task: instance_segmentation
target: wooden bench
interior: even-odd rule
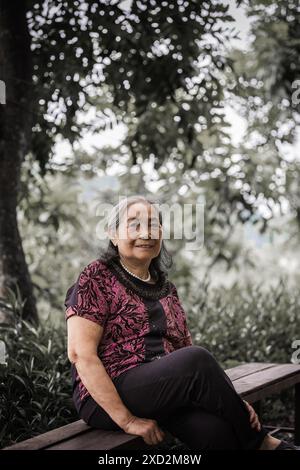
[[[134,449],[146,449],[153,448],[153,446],[148,446],[141,437],[127,434],[121,431],[106,431],[91,428],[82,420],[77,421],[5,448],[2,450],[91,450]],[[279,393],[283,390],[291,387],[295,387],[295,443],[300,445],[300,365],[290,364],[252,363],[248,363],[226,370],[240,396],[256,407],[261,400],[275,393]],[[166,439],[172,436],[166,431]]]

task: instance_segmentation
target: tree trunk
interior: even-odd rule
[[[17,224],[17,207],[20,188],[20,173],[23,160],[30,147],[32,123],[32,104],[33,100],[32,73],[32,65],[30,45],[30,37],[26,17],[26,1],[16,3],[8,0],[2,0],[0,16],[0,46],[1,78],[6,86],[6,104],[0,106],[0,297],[6,297],[8,286],[15,292],[17,284],[24,302],[23,317],[29,321],[37,321],[38,317],[32,285]]]

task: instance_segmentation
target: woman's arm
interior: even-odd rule
[[[67,320],[68,336],[68,357],[70,362],[74,363],[82,382],[92,397],[123,430],[126,427],[127,423],[133,419],[133,415],[126,407],[123,403],[111,379],[97,354],[97,349],[103,333],[103,327],[97,324],[79,316],[73,315]]]
[[[94,400],[101,406],[117,425],[127,433],[140,436],[144,439],[145,443],[151,445],[156,445],[164,439],[164,432],[160,429],[156,420],[136,417],[127,408],[122,401],[110,377],[98,356],[98,349],[106,322],[110,312],[104,287],[99,276],[97,265],[93,262],[83,270],[75,284],[68,290],[65,302],[68,334],[68,358],[75,365],[82,382]]]

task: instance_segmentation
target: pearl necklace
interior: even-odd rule
[[[120,262],[124,269],[130,274],[136,278],[137,278],[142,281],[146,282],[150,280],[151,279],[151,275],[149,271],[148,269],[148,273],[149,273],[147,278],[146,279],[142,279],[142,278],[129,271],[124,265],[121,260],[120,258]]]

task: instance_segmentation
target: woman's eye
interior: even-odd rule
[[[129,226],[131,228],[133,228],[139,225],[139,222],[137,221],[136,221],[129,223],[128,227]]]
[[[140,226],[140,222],[138,221],[133,221],[129,223],[128,224],[128,228],[133,229],[135,229],[139,227]],[[148,225],[149,229],[151,229],[156,230],[160,228],[160,224],[156,222],[153,222]]]

